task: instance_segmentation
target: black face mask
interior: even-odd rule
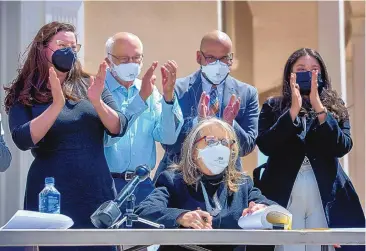
[[[55,50],[52,56],[52,63],[58,71],[63,72],[65,73],[70,71],[73,67],[76,61],[76,53],[69,47],[66,48]]]
[[[300,94],[303,95],[309,95],[311,90],[311,85],[312,73],[311,71],[307,71],[305,72],[296,72],[296,81],[300,88]],[[322,78],[321,72],[318,72],[318,90],[319,94],[321,93],[324,87],[324,82]]]
[[[222,173],[215,175],[208,175],[202,174],[201,180],[205,183],[206,182],[218,182],[222,180],[223,180],[224,177],[226,173],[226,171],[223,171]]]

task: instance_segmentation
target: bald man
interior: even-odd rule
[[[174,144],[183,124],[183,120],[182,113],[174,93],[177,65],[174,61],[169,61],[161,66],[163,95],[161,95],[155,85],[155,78],[154,72],[157,67],[157,62],[153,62],[146,72],[142,79],[138,79],[143,63],[143,45],[139,38],[133,34],[125,32],[121,32],[108,39],[106,46],[107,61],[109,64],[109,71],[107,72],[105,84],[112,94],[120,110],[124,112],[127,116],[131,117],[127,133],[120,139],[106,137],[105,155],[118,193],[133,178],[135,169],[140,165],[146,165],[153,169],[156,163],[156,149],[155,142],[159,142],[163,144]],[[139,184],[135,191],[136,201],[136,205],[146,197],[154,188],[150,177],[143,182]],[[124,210],[125,203],[122,209]]]
[[[180,160],[181,145],[194,124],[202,118],[209,116],[214,116],[224,120],[234,127],[238,137],[240,146],[240,157],[245,156],[252,152],[255,146],[255,140],[257,136],[259,111],[257,90],[252,86],[235,79],[230,76],[230,68],[233,62],[232,42],[228,35],[223,32],[216,30],[208,33],[202,38],[200,48],[196,53],[196,60],[200,67],[198,71],[185,78],[177,79],[175,88],[184,119],[184,124],[176,143],[173,145],[162,145],[166,152],[153,179],[157,180],[159,174],[167,168],[172,162],[176,162]],[[237,163],[237,168],[241,170],[240,158]],[[210,161],[219,161],[220,156],[217,156]]]

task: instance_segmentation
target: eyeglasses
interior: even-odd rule
[[[110,53],[107,54],[111,56],[119,62],[119,64],[126,64],[130,62],[136,63],[140,63],[142,60],[143,59],[143,55],[138,55],[131,57],[126,56],[118,57]]]
[[[74,44],[70,43],[60,40],[56,40],[56,45],[61,49],[67,48],[71,48],[74,52],[79,52],[81,48],[81,44]]]
[[[223,139],[218,139],[217,137],[213,136],[203,136],[195,141],[194,144],[196,144],[202,140],[206,140],[205,141],[208,146],[214,146],[219,144],[220,142],[223,146],[230,147],[234,144],[235,144],[235,140],[229,140],[225,138]]]
[[[226,64],[231,64],[233,59],[233,53],[231,53],[227,55],[220,58],[217,58],[213,56],[207,56],[201,51],[202,56],[203,56],[208,64],[213,63],[219,60],[220,61]]]

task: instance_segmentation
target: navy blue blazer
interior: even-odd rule
[[[240,156],[242,157],[252,152],[255,146],[255,140],[257,136],[259,110],[257,89],[252,86],[237,80],[229,75],[225,81],[225,86],[223,94],[223,108],[221,111],[220,117],[222,117],[223,110],[229,102],[232,95],[233,94],[241,98],[241,103],[239,112],[235,120],[233,125],[239,140],[240,148]],[[175,93],[182,111],[184,120],[184,124],[175,144],[171,145],[162,145],[165,151],[165,154],[161,162],[155,175],[155,180],[162,171],[164,171],[172,162],[178,162],[180,158],[180,153],[183,142],[193,126],[193,119],[197,117],[199,100],[203,91],[202,86],[201,71],[197,71],[191,75],[184,78],[177,79],[175,87]],[[240,157],[237,164],[240,166]]]
[[[282,114],[273,110],[274,99],[270,99],[263,106],[259,118],[259,135],[256,141],[261,152],[268,156],[267,163],[254,171],[255,180],[255,186],[259,188],[266,197],[286,208],[298,172],[306,155],[309,159],[317,181],[327,221],[330,228],[365,228],[365,217],[357,194],[349,178],[345,173],[338,160],[350,151],[352,147],[352,140],[350,134],[350,124],[348,120],[338,122],[329,112],[324,123],[320,125],[317,118],[308,118],[306,124],[306,131],[303,130],[304,126],[301,122],[296,125],[292,120],[289,111]],[[341,250],[358,250],[356,246],[343,246]],[[259,168],[265,168],[261,178]],[[365,247],[358,247],[361,251]]]
[[[167,228],[178,228],[176,220],[183,213],[195,210],[199,207],[206,212],[206,207],[203,195],[200,186],[189,186],[184,182],[182,174],[176,171],[168,170],[161,173],[157,180],[155,189],[144,201],[140,203],[135,212],[141,217],[157,223],[162,224]],[[253,201],[256,203],[260,203],[268,205],[277,204],[267,199],[262,194],[259,189],[255,188],[251,179],[248,176],[239,187],[238,192],[230,192],[223,181],[218,185],[217,192],[222,209],[218,216],[213,217],[213,221],[212,225],[213,229],[241,229],[238,225],[238,221],[241,216],[244,209],[248,207],[249,202]],[[211,250],[233,250],[235,246],[210,246],[206,247]],[[181,250],[172,247],[166,250]],[[209,190],[206,191],[210,194]],[[163,248],[159,250],[165,250]]]

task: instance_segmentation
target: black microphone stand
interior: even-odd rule
[[[132,228],[134,222],[140,222],[153,227],[160,229],[164,229],[165,227],[164,225],[155,223],[139,217],[138,215],[134,213],[135,201],[136,198],[134,194],[130,194],[126,200],[127,208],[126,207],[126,212],[121,220],[118,220],[109,228],[113,229],[117,229],[121,227],[120,226],[126,222],[126,224],[125,224],[127,228]]]
[[[118,229],[125,223],[126,228],[132,228],[134,222],[140,222],[153,227],[160,229],[164,229],[166,227],[164,225],[155,223],[139,217],[138,215],[134,213],[135,203],[136,198],[133,192],[136,186],[141,182],[145,180],[149,176],[150,172],[150,168],[146,165],[142,165],[137,167],[135,171],[136,177],[132,179],[120,193],[115,200],[106,202],[101,205],[90,217],[93,225],[99,228]],[[203,251],[210,251],[208,250],[197,246],[189,245],[184,245],[184,247],[190,250]],[[126,250],[127,251],[135,251],[143,249],[150,245],[141,245],[139,246],[135,246]],[[120,219],[122,214],[120,208],[124,201],[125,198],[127,204],[126,209],[126,213],[124,214],[122,219]]]
[[[126,200],[126,213],[124,214],[122,219],[118,220],[110,227],[108,228],[113,229],[119,229],[121,225],[125,224],[126,228],[132,228],[134,222],[140,222],[153,227],[160,229],[164,229],[165,227],[164,225],[152,222],[145,219],[141,218],[136,214],[134,213],[135,201],[136,198],[134,194],[130,194]],[[210,250],[194,245],[179,245],[187,249],[195,251],[210,251]],[[137,251],[142,250],[150,246],[146,245],[139,245],[127,249],[122,251]]]
[[[155,223],[139,217],[138,215],[134,213],[135,202],[136,196],[132,193],[127,197],[126,202],[126,213],[124,214],[122,219],[116,221],[113,225],[108,228],[111,229],[119,229],[121,225],[125,224],[126,228],[132,228],[134,222],[140,222],[153,227],[161,229],[164,229],[165,227],[164,225]],[[150,246],[146,245],[139,245],[127,249],[123,251],[135,251],[142,250]]]

